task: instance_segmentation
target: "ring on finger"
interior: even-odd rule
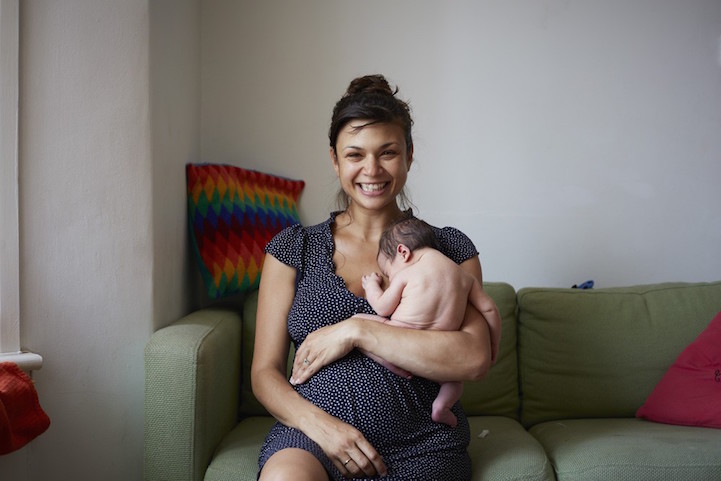
[[[310,363],[310,362],[306,357],[303,361],[303,362],[305,365],[309,365]]]
[[[352,462],[352,458],[350,458],[344,462],[343,465],[346,466],[351,460]]]

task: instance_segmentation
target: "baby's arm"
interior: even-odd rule
[[[469,296],[469,300],[474,307],[481,312],[489,326],[491,337],[491,361],[493,364],[497,361],[497,357],[501,338],[501,319],[500,314],[496,305],[492,298],[482,289],[480,284],[475,278]]]
[[[393,313],[400,303],[404,286],[404,282],[399,282],[391,283],[385,292],[381,287],[381,276],[376,273],[362,276],[362,285],[365,290],[368,302],[378,315],[388,317]]]

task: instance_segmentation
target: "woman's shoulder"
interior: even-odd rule
[[[304,226],[299,223],[286,227],[276,234],[272,238],[265,247],[265,252],[272,255],[282,262],[291,265],[296,266],[300,264],[300,255],[305,251],[304,246],[309,243],[313,243],[321,241],[330,232],[329,223],[330,219],[321,223],[309,226]]]
[[[454,261],[459,264],[479,254],[472,240],[467,235],[457,228],[451,226],[439,227],[432,226],[437,238],[439,250]]]

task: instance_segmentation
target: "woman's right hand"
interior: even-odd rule
[[[303,426],[302,430],[317,443],[342,474],[348,478],[358,478],[384,476],[387,474],[387,468],[381,456],[366,439],[361,432],[352,426],[324,412],[323,420],[314,418],[307,426]]]

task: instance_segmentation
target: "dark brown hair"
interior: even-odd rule
[[[389,259],[393,259],[396,254],[396,249],[399,244],[403,244],[407,246],[411,252],[420,248],[427,247],[438,249],[438,242],[434,231],[432,227],[424,221],[413,217],[406,217],[390,225],[382,234],[379,243],[379,253],[386,255]]]

